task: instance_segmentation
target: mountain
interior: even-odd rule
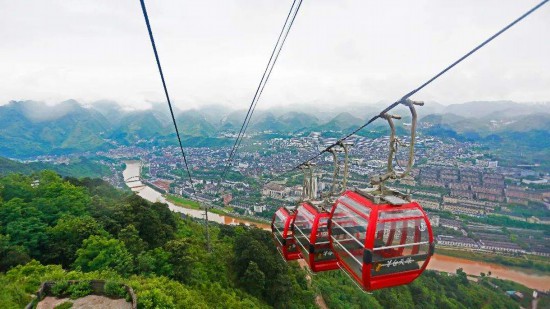
[[[206,117],[201,113],[195,110],[190,110],[182,113],[176,117],[176,121],[181,135],[190,136],[203,136],[207,137],[215,135],[217,130],[211,123],[207,121]]]
[[[99,101],[85,107],[72,99],[55,105],[49,105],[34,101],[14,101],[0,107],[0,156],[21,158],[45,154],[58,154],[91,151],[112,147],[112,142],[127,145],[142,141],[154,141],[159,145],[173,144],[174,134],[172,120],[165,105],[153,104],[150,109],[129,111],[110,101]],[[442,135],[454,134],[484,138],[493,134],[539,132],[530,136],[539,136],[550,130],[550,103],[522,104],[509,101],[471,102],[446,106],[435,103],[417,109],[419,114],[421,127],[428,134]],[[357,128],[385,107],[380,103],[360,106],[336,107],[316,107],[310,104],[307,111],[300,111],[304,107],[257,110],[253,116],[247,132],[271,131],[277,133],[318,131],[331,133],[336,137]],[[182,138],[192,146],[225,145],[226,139],[216,137],[221,132],[239,132],[247,110],[232,110],[220,105],[210,105],[201,108],[178,113],[176,118]],[[405,132],[404,123],[410,122],[409,110],[401,105],[390,112],[402,116],[402,121],[395,122],[399,132]],[[385,121],[379,119],[368,127],[377,132],[385,132],[387,125]],[[327,114],[326,110],[339,111]],[[368,135],[367,131],[358,133]]]
[[[254,116],[251,120],[249,127],[250,131],[271,131],[280,132],[285,131],[285,125],[278,120],[273,113],[269,112],[265,112]]]
[[[53,164],[41,162],[23,163],[0,157],[0,175],[6,175],[11,173],[15,173],[27,175],[45,170],[52,170],[63,176],[78,177],[78,178],[85,177],[102,177],[111,175],[111,171],[108,167],[93,160],[82,157],[73,159],[67,164]]]
[[[124,115],[118,122],[118,124],[110,135],[110,138],[126,144],[130,144],[142,139],[150,140],[150,139],[167,135],[170,131],[171,119],[169,123],[164,115],[150,111],[135,111]]]
[[[318,126],[318,130],[339,131],[346,130],[353,127],[354,128],[359,126],[363,124],[364,122],[362,119],[358,118],[347,112],[342,112],[336,116],[326,123],[322,124]]]
[[[452,113],[461,116],[471,118],[481,118],[489,116],[499,117],[523,115],[535,113],[550,113],[550,103],[528,104],[522,104],[510,101],[475,101],[458,104],[454,104],[447,106],[443,109],[443,113]]]
[[[525,132],[535,130],[550,131],[550,114],[541,113],[539,114],[530,114],[526,115],[522,114],[511,116],[504,116],[500,113],[491,114],[477,118],[460,116],[455,114],[448,113],[444,114],[432,114],[421,118],[419,123],[427,127],[437,126],[449,128],[459,133],[474,132],[482,136],[485,136],[490,134],[508,131],[513,132]]]
[[[278,117],[279,122],[283,124],[289,132],[295,132],[301,130],[307,129],[318,125],[320,121],[317,117],[303,112],[288,112]]]
[[[96,110],[84,108],[75,101],[65,101],[58,106],[48,107],[40,103],[29,101],[18,102],[13,101],[8,104],[0,107],[0,155],[7,156],[27,156],[51,153],[68,153],[78,151],[96,150],[104,146],[103,134],[110,130],[110,122]]]

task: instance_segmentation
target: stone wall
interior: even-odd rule
[[[45,297],[51,295],[51,289],[56,282],[54,281],[46,281],[41,284],[39,290],[35,293],[35,297],[24,309],[31,309],[37,303]],[[89,280],[93,291],[92,294],[95,295],[104,295],[104,287],[107,280]],[[135,293],[131,287],[124,284],[124,286],[131,298],[132,305],[132,309],[137,309],[137,298]],[[69,280],[69,284],[74,284],[79,282],[79,280]]]

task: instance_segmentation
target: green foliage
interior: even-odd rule
[[[340,272],[320,273],[314,277],[313,283],[321,292],[328,307],[333,308],[464,308],[517,308],[518,304],[507,296],[501,291],[495,291],[482,284],[470,282],[462,276],[463,271],[458,276],[430,271],[426,271],[419,278],[409,285],[374,291],[370,294],[365,293],[351,283],[349,278]]]
[[[133,195],[124,200],[125,204],[120,206],[114,213],[118,221],[124,224],[123,226],[133,225],[139,231],[139,235],[151,248],[162,246],[169,240],[173,239],[176,228],[176,223],[172,213],[165,204],[159,203],[150,203],[137,195]]]
[[[166,308],[167,309],[176,308],[171,298],[165,294],[159,289],[152,289],[144,292],[139,296],[138,301],[138,309],[142,309]]]
[[[427,272],[410,285],[367,294],[358,290],[343,273],[335,271],[311,276],[296,263],[285,263],[275,249],[270,233],[251,227],[210,224],[211,250],[207,252],[203,223],[189,219],[180,219],[169,211],[166,204],[148,202],[136,195],[116,190],[101,180],[68,178],[64,180],[52,173],[42,173],[31,177],[16,175],[0,177],[0,266],[5,273],[0,273],[0,304],[7,308],[22,308],[30,301],[30,297],[44,281],[55,281],[61,284],[58,293],[72,294],[75,298],[90,292],[89,280],[102,279],[107,281],[104,291],[111,296],[121,297],[125,293],[122,283],[127,284],[135,291],[140,308],[315,308],[315,296],[322,295],[329,308],[378,308],[387,307],[410,308],[511,308],[518,305],[513,300],[483,284],[468,281],[465,274],[449,275]],[[44,266],[38,260],[15,266],[28,261],[27,253],[44,263],[61,264]],[[84,282],[81,286],[64,284],[71,279]]]
[[[242,281],[243,287],[252,295],[257,297],[261,297],[261,294],[265,287],[265,280],[266,282],[265,274],[261,271],[256,263],[252,261],[250,261],[248,266],[243,276]]]
[[[68,288],[67,287],[67,292],[69,295],[71,299],[76,299],[84,297],[91,294],[93,291],[92,287],[89,281],[83,280],[78,282],[70,284]]]
[[[130,252],[134,255],[138,255],[139,253],[143,251],[147,248],[147,244],[139,236],[139,231],[134,227],[135,226],[131,224],[124,228],[118,233],[118,237],[125,245],[129,252]]]
[[[127,250],[123,242],[116,239],[93,235],[83,242],[82,248],[77,250],[77,257],[73,265],[85,271],[91,271],[103,269],[112,269],[122,274],[127,274],[131,272],[133,267],[132,255]]]
[[[73,303],[69,301],[66,301],[54,307],[54,309],[68,309],[73,307]]]
[[[200,203],[197,202],[189,199],[172,195],[167,195],[166,198],[169,201],[179,206],[180,206],[193,209],[201,209]]]
[[[186,283],[192,283],[194,278],[193,274],[194,266],[200,261],[200,257],[195,254],[193,254],[193,250],[196,245],[194,245],[192,239],[178,239],[170,241],[165,245],[165,249],[169,256],[169,261],[173,266],[173,277],[177,280]]]
[[[30,257],[28,255],[26,250],[23,246],[11,245],[10,236],[0,234],[0,272],[5,271],[14,266],[22,264],[25,264],[30,261]]]
[[[140,274],[147,275],[154,275],[172,277],[174,276],[174,264],[170,263],[171,257],[170,253],[161,248],[156,248],[150,251],[142,252],[137,258],[137,269]]]
[[[305,275],[299,272],[295,273],[289,271],[288,265],[281,259],[272,243],[271,235],[263,230],[255,229],[249,229],[236,237],[234,249],[235,255],[235,270],[239,279],[238,283],[250,293],[252,288],[260,288],[252,292],[257,295],[261,295],[266,302],[275,307],[284,307],[291,302],[297,304],[313,304],[314,300],[313,294],[304,283],[300,284],[296,277]],[[258,285],[251,285],[250,280],[253,277],[261,277],[260,271],[266,279],[263,288]],[[256,264],[258,269],[253,265],[252,263]],[[247,270],[250,272],[246,275]]]
[[[67,291],[69,287],[69,282],[65,280],[61,280],[54,283],[54,284],[51,288],[51,294],[57,297],[61,297],[67,294]]]
[[[128,293],[124,285],[121,283],[114,281],[108,280],[107,282],[106,280],[104,287],[104,294],[110,297],[127,299],[128,297]]]
[[[61,263],[64,267],[68,267],[75,259],[77,249],[81,247],[84,240],[93,235],[98,235],[107,236],[107,233],[96,220],[89,216],[75,217],[67,216],[59,219],[54,227],[48,229],[47,235],[49,244],[47,254],[49,254],[49,261]]]

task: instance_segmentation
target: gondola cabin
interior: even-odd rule
[[[330,213],[319,208],[308,202],[304,202],[298,207],[293,226],[295,239],[302,256],[307,263],[310,269],[314,272],[333,270],[339,268],[336,258],[330,244],[327,224],[329,219]]]
[[[409,201],[394,195],[383,196],[376,198],[359,190],[353,191],[347,190],[333,205],[329,227],[330,241],[340,265],[367,291],[407,284],[416,279],[425,269],[434,251],[434,246],[432,230],[427,216],[418,203]]]
[[[291,228],[292,221],[294,220],[296,214],[295,211],[284,207],[282,207],[277,210],[273,216],[271,225],[272,233],[277,248],[282,255],[285,260],[295,260],[301,258],[300,253],[296,245],[293,232]]]

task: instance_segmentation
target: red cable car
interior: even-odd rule
[[[329,227],[330,242],[340,265],[367,291],[407,284],[413,281],[425,270],[434,251],[433,233],[427,216],[419,204],[413,201],[408,201],[406,196],[398,192],[393,191],[388,195],[372,195],[367,192],[359,190],[353,191],[347,190],[333,205]]]
[[[290,210],[284,207],[281,207],[274,213],[271,226],[273,238],[274,238],[277,248],[286,261],[295,260],[301,258],[300,253],[296,245],[292,228],[291,227],[292,222],[297,214],[294,210]]]
[[[293,223],[293,227],[296,243],[299,247],[302,256],[307,263],[310,269],[314,272],[333,270],[339,268],[336,257],[330,245],[328,229],[327,224],[330,216],[329,212],[320,209],[309,202],[302,202],[302,204],[298,207],[295,218]]]

